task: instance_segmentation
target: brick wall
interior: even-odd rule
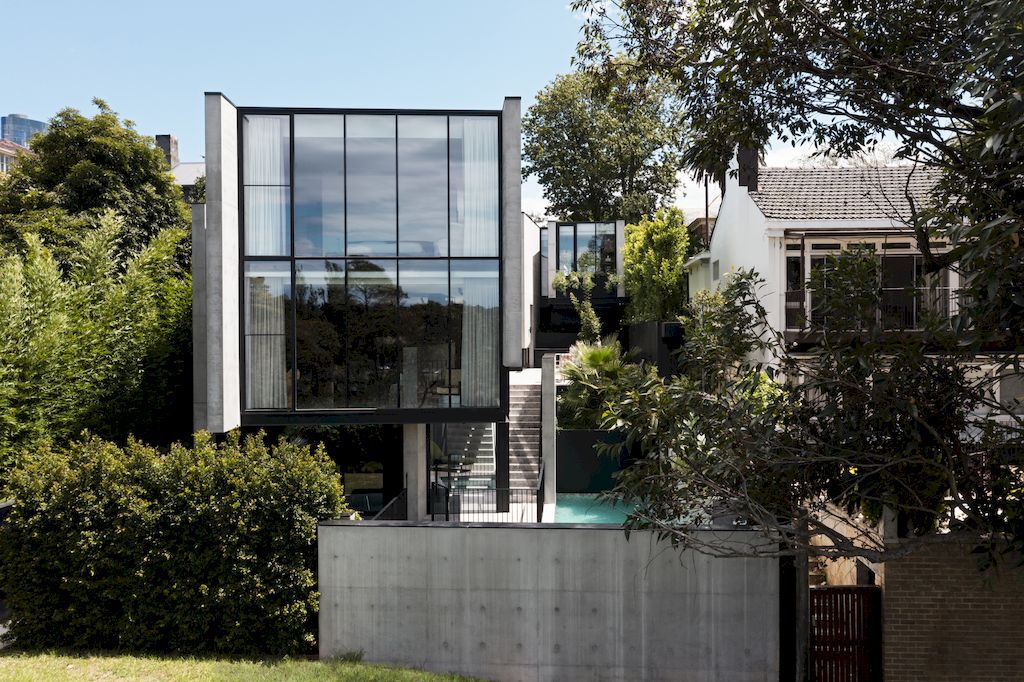
[[[904,559],[885,563],[883,601],[885,682],[1024,680],[1024,665],[1021,655],[1024,650],[1024,569],[1005,565],[994,571],[980,573],[969,545],[926,547]]]

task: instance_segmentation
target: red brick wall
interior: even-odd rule
[[[885,682],[966,682],[986,680],[1024,680],[1024,567],[1001,566],[999,570],[980,573],[967,545],[926,547],[903,559],[885,563],[883,599]]]

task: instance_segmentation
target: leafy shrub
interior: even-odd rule
[[[314,642],[316,604],[316,527],[318,520],[333,517],[346,510],[339,475],[321,447],[314,450],[282,440],[268,447],[262,434],[243,439],[231,434],[221,445],[201,431],[192,447],[174,445],[167,455],[132,440],[123,448],[93,436],[59,449],[46,443],[21,460],[10,479],[18,503],[0,530],[0,591],[6,592],[12,615],[10,635],[26,648],[121,649],[196,653],[269,654],[308,653]]]
[[[629,298],[627,317],[632,322],[673,320],[684,311],[687,295],[688,281],[683,267],[691,250],[689,234],[682,211],[676,208],[660,209],[652,219],[645,218],[626,227],[623,257],[624,267],[624,287]]]
[[[85,429],[122,442],[129,433],[164,446],[189,435],[191,416],[191,288],[188,275],[176,261],[176,252],[187,233],[173,228],[158,233],[143,250],[129,257],[121,256],[116,244],[123,227],[120,218],[109,212],[100,217],[98,225],[79,236],[73,261],[63,264],[34,234],[26,237],[24,254],[12,252],[0,259],[0,496],[15,454],[48,438],[62,444]]]
[[[570,359],[563,364],[562,371],[569,384],[559,397],[558,420],[560,427],[571,429],[602,429],[606,409],[610,401],[618,400],[622,397],[620,388],[624,385],[632,385],[642,377],[656,375],[656,369],[632,362],[628,354],[624,354],[620,343],[612,337],[600,344],[576,343],[570,350]]]

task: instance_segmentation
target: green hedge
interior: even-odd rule
[[[0,532],[0,590],[6,592],[12,614],[11,633],[21,647],[248,654],[308,653],[315,644],[316,590],[316,523],[346,511],[339,475],[324,451],[281,441],[268,447],[262,434],[216,444],[208,434],[199,433],[193,447],[175,445],[167,455],[133,441],[124,448],[92,436],[59,449],[46,444],[22,459],[12,473],[10,487],[18,503]]]

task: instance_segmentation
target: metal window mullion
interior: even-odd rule
[[[290,243],[288,248],[290,269],[290,316],[292,337],[290,364],[292,369],[291,386],[291,405],[288,411],[295,411],[297,407],[297,385],[298,381],[297,358],[297,318],[296,289],[295,232],[295,134],[294,115],[289,115],[289,125],[290,129],[289,142],[289,201]]]

